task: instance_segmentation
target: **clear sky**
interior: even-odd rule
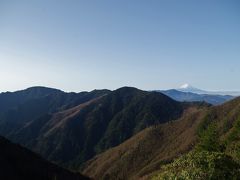
[[[124,86],[134,86],[145,90],[175,88],[184,83],[189,83],[196,87],[208,90],[240,90],[240,0],[234,0],[98,0],[0,0],[0,91],[15,90],[37,85],[54,87],[68,91],[79,91],[105,88],[114,89]]]

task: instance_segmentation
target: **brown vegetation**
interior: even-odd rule
[[[152,172],[159,169],[161,165],[172,160],[172,159],[181,155],[182,154],[187,152],[192,149],[197,140],[196,130],[201,120],[205,114],[205,110],[200,110],[196,108],[189,108],[179,120],[169,122],[169,123],[148,128],[139,133],[122,144],[103,153],[97,156],[85,164],[84,173],[94,178],[99,179],[138,179],[143,176]]]
[[[199,139],[199,133],[204,131],[212,124],[216,124],[217,140],[221,142],[220,146],[220,150],[235,158],[236,162],[240,160],[238,151],[239,137],[239,126],[237,123],[240,119],[240,97],[233,100],[220,106],[216,106],[212,107],[199,109],[200,108],[189,108],[179,120],[173,121],[153,127],[147,128],[120,145],[105,152],[97,156],[86,163],[84,167],[83,172],[88,175],[97,179],[147,179],[160,170],[163,165],[188,152],[194,148]]]

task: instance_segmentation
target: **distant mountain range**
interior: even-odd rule
[[[171,90],[159,91],[162,93],[178,101],[180,101],[184,102],[184,101],[188,102],[203,101],[209,103],[213,105],[219,105],[224,103],[230,100],[235,98],[234,96],[226,95],[218,95],[202,94],[198,94],[190,92],[184,92],[173,89]]]
[[[236,92],[221,92],[207,91],[196,88],[188,84],[184,84],[184,85],[177,89],[163,90],[156,91],[159,92],[160,92],[174,99],[175,100],[183,102],[185,101],[188,102],[203,101],[209,103],[213,105],[219,105],[224,103],[230,100],[235,98],[236,96],[240,94],[240,93]]]
[[[201,94],[216,95],[225,95],[236,96],[240,96],[240,92],[236,91],[210,91],[202,90],[192,86],[192,85],[185,83],[187,84],[184,84],[177,89],[176,90],[183,92],[188,92],[197,94]]]

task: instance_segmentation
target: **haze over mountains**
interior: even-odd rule
[[[172,89],[173,90],[169,90],[159,91],[162,93],[178,101],[195,102],[200,102],[200,101],[209,103],[213,105],[219,105],[232,99],[236,97],[228,95],[221,95],[203,94],[198,94],[190,92],[183,92],[178,90]]]
[[[95,90],[90,92],[68,93],[55,89],[43,87],[33,87],[21,91],[0,93],[0,135],[5,137],[39,154],[44,158],[68,169],[80,172],[94,179],[136,179],[143,178],[148,179],[163,176],[161,168],[184,154],[194,152],[201,140],[200,131],[205,134],[213,121],[220,138],[214,141],[219,142],[219,149],[214,150],[222,153],[223,157],[227,154],[233,164],[239,162],[238,151],[239,136],[238,125],[240,106],[239,99],[231,96],[199,94],[174,90],[169,90],[160,92],[146,91],[131,87],[123,87],[113,91],[107,90]],[[27,156],[19,154],[20,160],[27,159]],[[209,150],[208,145],[204,145],[204,152]],[[165,171],[177,173],[174,169],[169,169]],[[206,139],[211,139],[212,135],[208,135]],[[211,106],[215,104],[222,104],[224,105]],[[31,156],[31,152],[26,152]],[[66,171],[61,168],[61,172]]]
[[[180,86],[180,88],[176,89],[176,90],[183,92],[187,92],[199,94],[203,94],[216,95],[223,95],[238,96],[240,95],[240,92],[236,91],[208,91],[197,88],[187,83]]]
[[[196,88],[188,84],[184,84],[177,89],[163,90],[156,91],[162,93],[178,101],[184,101],[188,102],[203,101],[209,103],[213,105],[219,105],[232,99],[240,94],[239,92],[221,92],[207,91]]]

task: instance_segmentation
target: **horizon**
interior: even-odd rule
[[[113,91],[122,88],[126,87],[140,89],[138,90],[149,91],[160,91],[175,90],[185,92],[190,92],[195,94],[199,94],[195,92],[191,92],[192,89],[203,91],[207,94],[215,93],[215,95],[229,95],[236,94],[232,96],[240,96],[240,91],[234,90],[211,90],[203,89],[190,85],[192,84],[185,83],[178,87],[175,87],[163,89],[142,89],[137,87],[131,86],[122,86],[115,89],[101,88],[99,89],[97,88],[89,90],[72,91],[68,91],[60,88],[47,86],[31,86],[20,89],[18,89],[10,91],[9,90],[5,91],[0,91],[0,95],[1,93],[14,92],[25,90],[32,88],[47,88],[59,90],[64,92],[69,93],[74,92],[72,93],[86,92],[90,92],[96,90],[108,90]],[[189,91],[185,91],[183,90],[187,89],[190,88]],[[231,94],[228,94],[226,93],[230,93]],[[202,94],[204,94],[203,92]]]
[[[180,1],[123,1],[119,2],[107,1],[75,1],[42,1],[34,2],[13,0],[13,1],[0,1],[0,21],[1,25],[0,32],[0,92],[14,91],[36,86],[51,87],[69,92],[89,91],[95,89],[108,89],[112,90],[126,86],[134,87],[145,90],[157,90],[176,89],[186,82],[200,89],[211,91],[240,91],[240,84],[238,78],[240,74],[239,68],[240,64],[240,25],[239,20],[240,14],[239,10],[240,2],[236,0],[210,1],[204,0],[200,2],[187,0]]]

